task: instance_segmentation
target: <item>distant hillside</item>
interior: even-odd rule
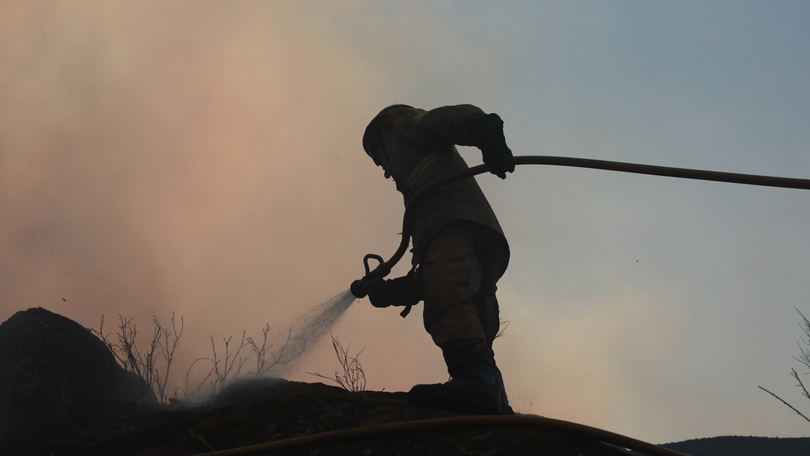
[[[720,437],[696,439],[661,445],[661,446],[693,456],[810,456],[810,438],[777,438],[755,437],[724,436]],[[640,455],[640,453],[630,452],[634,455]]]

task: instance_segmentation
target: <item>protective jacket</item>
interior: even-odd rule
[[[403,195],[406,207],[414,194],[426,185],[446,176],[469,168],[454,145],[479,146],[487,139],[482,136],[481,122],[489,116],[477,107],[471,105],[444,106],[428,111],[405,106],[401,106],[381,114],[385,119],[375,119],[368,127],[373,128],[375,121],[383,121],[392,128],[392,138],[388,145],[389,162],[384,167],[387,175],[395,180],[397,188]],[[417,265],[421,261],[424,251],[434,234],[451,223],[461,221],[471,222],[485,226],[495,232],[497,241],[508,255],[508,245],[500,225],[491,207],[474,178],[470,177],[446,185],[435,190],[415,209],[412,220],[413,264]],[[364,137],[364,145],[368,148],[386,146],[382,144],[374,144]]]

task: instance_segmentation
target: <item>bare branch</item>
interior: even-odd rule
[[[174,354],[184,329],[184,321],[181,315],[181,327],[178,332],[176,325],[175,313],[172,313],[171,321],[172,329],[164,328],[155,315],[153,315],[153,322],[155,326],[156,336],[156,341],[166,365],[165,372],[162,377],[156,367],[154,370],[155,385],[158,397],[161,403],[167,403],[168,399],[166,392],[166,386],[168,382]]]
[[[186,373],[185,378],[185,389],[178,386],[177,389],[181,391],[184,395],[184,400],[191,401],[193,400],[195,395],[199,393],[199,392],[211,376],[214,370],[213,367],[209,369],[208,373],[199,383],[196,388],[193,389],[189,388],[189,378],[191,370],[193,369],[197,362],[204,360],[211,361],[211,358],[198,358],[190,365]]]
[[[243,347],[249,346],[256,357],[256,375],[262,375],[269,371],[274,365],[287,363],[299,357],[306,349],[305,340],[293,339],[290,328],[285,341],[275,354],[271,349],[275,346],[270,342],[270,325],[266,324],[262,331],[262,339],[260,344],[244,332],[238,346],[233,341],[233,337],[223,338],[224,349],[218,353],[215,339],[211,337],[212,358],[198,358],[186,369],[184,387],[175,384],[172,398],[168,398],[169,381],[175,353],[184,330],[184,318],[180,317],[179,325],[174,313],[172,313],[170,327],[164,326],[155,315],[152,315],[154,330],[146,348],[142,351],[137,344],[138,332],[133,318],[123,317],[120,313],[116,332],[108,334],[104,332],[105,316],[101,316],[99,329],[87,328],[90,332],[98,337],[111,352],[122,367],[145,380],[144,394],[152,388],[160,403],[166,404],[180,396],[187,400],[193,400],[208,384],[211,393],[217,394],[229,383],[241,376],[251,355],[242,356]],[[191,372],[203,360],[210,362],[211,366],[206,375],[198,382],[190,380]],[[289,353],[290,347],[295,347],[295,353]],[[350,363],[352,359],[347,359],[345,363]]]
[[[281,347],[279,351],[278,355],[274,355],[274,360],[273,364],[284,364],[289,362],[297,358],[303,354],[306,349],[306,340],[301,336],[301,348],[299,352],[290,357],[285,360],[283,358],[285,352],[292,338],[291,333],[291,329],[288,330],[288,335],[284,343]]]
[[[246,332],[243,332],[240,344],[234,353],[231,353],[230,341],[232,340],[232,336],[227,339],[223,338],[225,348],[224,359],[218,359],[215,345],[213,337],[211,338],[213,355],[214,383],[213,388],[215,392],[220,392],[226,385],[230,381],[238,377],[244,364],[247,359],[240,358],[239,354],[244,347],[248,345],[246,341]],[[234,366],[236,366],[236,370],[234,372]]]
[[[343,371],[342,375],[336,371],[334,378],[325,376],[318,373],[308,373],[308,374],[329,380],[336,383],[346,390],[355,392],[364,390],[366,385],[366,378],[362,366],[359,361],[359,355],[365,350],[363,349],[353,357],[348,355],[351,343],[344,349],[342,345],[338,339],[330,334],[332,339],[334,349],[339,362]]]
[[[795,369],[792,369],[792,376],[797,380],[799,384],[798,385],[801,389],[803,394],[806,398],[810,399],[810,395],[804,385]]]
[[[788,403],[775,394],[759,385],[759,388],[768,393],[780,401],[798,414],[802,417],[810,423],[810,419],[803,414],[798,410]]]
[[[800,349],[800,353],[799,357],[792,357],[810,369],[810,349],[806,347],[810,347],[810,320],[800,311],[794,307],[801,317],[802,321],[799,325],[804,333],[806,338],[797,343]]]
[[[261,347],[259,347],[252,337],[248,337],[247,341],[257,358],[256,363],[256,375],[262,376],[270,367],[277,363],[274,362],[269,365],[266,365],[266,355],[267,353],[273,345],[272,342],[268,347],[267,343],[270,330],[270,325],[266,324],[265,328],[262,329],[263,338]]]

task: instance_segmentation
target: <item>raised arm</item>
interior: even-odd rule
[[[512,154],[506,143],[503,131],[503,122],[497,114],[486,114],[478,107],[467,104],[441,107],[417,115],[413,124],[413,135],[429,142],[441,144],[452,144],[478,147],[482,152],[484,162],[492,173],[502,178],[506,178],[506,172],[513,172]]]

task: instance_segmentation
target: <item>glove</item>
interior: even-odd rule
[[[374,279],[368,283],[366,287],[367,294],[371,303],[374,307],[381,308],[389,307],[391,305],[390,292],[389,288],[385,280],[381,279]]]
[[[487,145],[481,148],[483,155],[483,160],[491,173],[496,175],[502,179],[506,179],[506,172],[512,173],[515,168],[512,158],[513,158],[512,151],[507,147],[505,140],[498,143]]]
[[[515,167],[512,152],[506,144],[503,129],[503,122],[497,114],[489,114],[477,121],[475,126],[477,139],[477,145],[482,152],[484,162],[491,173],[496,175],[502,179],[506,179],[506,172],[512,173]]]
[[[371,302],[374,307],[383,308],[391,306],[411,306],[416,304],[422,300],[422,295],[421,280],[412,272],[407,275],[402,277],[390,280],[376,279],[372,280],[367,286],[368,296]]]

